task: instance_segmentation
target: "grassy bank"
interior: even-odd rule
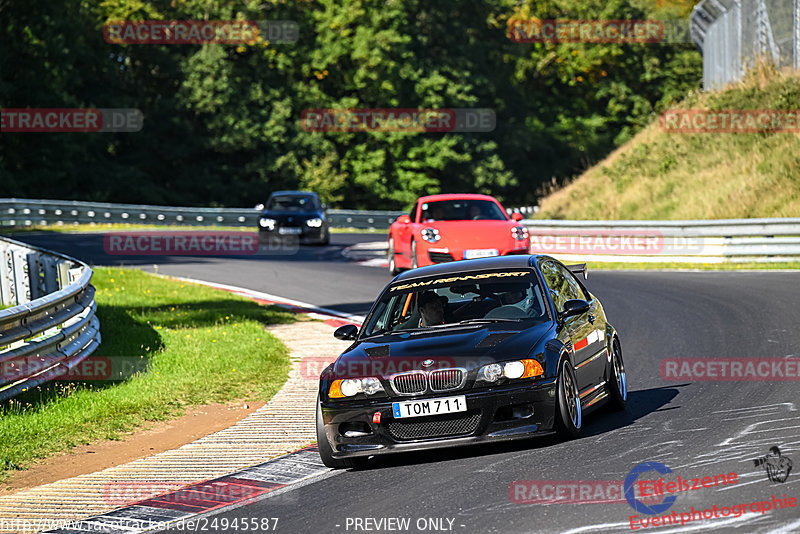
[[[158,277],[132,269],[96,268],[93,283],[97,289],[96,297],[103,341],[96,356],[146,360],[146,371],[121,382],[61,382],[45,386],[0,405],[0,456],[1,478],[11,469],[23,468],[34,460],[100,439],[120,439],[123,433],[145,426],[151,421],[167,420],[181,415],[185,406],[242,399],[267,400],[280,389],[288,374],[289,358],[285,347],[264,329],[265,325],[293,320],[293,316],[276,308],[263,306],[226,292]]]
[[[565,187],[542,199],[537,218],[614,220],[621,219],[702,219],[800,216],[800,135],[793,133],[711,133],[693,134],[664,132],[655,117],[654,122],[633,139]],[[800,79],[763,69],[749,75],[746,81],[724,91],[692,94],[678,107],[685,109],[728,110],[751,109],[800,110]]]

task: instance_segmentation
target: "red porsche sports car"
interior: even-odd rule
[[[476,194],[441,194],[421,197],[416,201],[409,215],[402,215],[390,226],[388,241],[389,270],[394,275],[405,269],[452,261],[515,254],[529,254],[529,238],[527,229],[518,222],[523,218],[520,213],[514,213],[510,219],[501,204],[492,196]]]

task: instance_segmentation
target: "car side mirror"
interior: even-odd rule
[[[590,307],[589,303],[584,300],[580,299],[573,299],[565,302],[563,311],[560,314],[561,319],[565,319],[569,317],[582,314],[588,312]]]
[[[519,221],[523,220],[523,218],[522,214],[518,212],[514,212],[511,216],[512,220],[519,222]]]
[[[326,211],[328,209],[328,205],[326,203],[322,203],[321,205],[321,209],[322,211]]]
[[[411,218],[407,215],[402,215],[398,217],[397,222],[401,224],[407,224],[411,223]]]
[[[335,338],[341,340],[356,340],[358,333],[358,327],[352,324],[348,324],[342,326],[335,330],[334,335]]]

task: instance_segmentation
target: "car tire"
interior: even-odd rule
[[[411,269],[415,269],[418,268],[418,260],[417,255],[416,242],[412,239],[411,246]]]
[[[362,467],[366,462],[366,458],[335,459],[332,455],[333,451],[328,441],[323,422],[319,395],[317,399],[316,422],[316,430],[319,453],[324,466],[335,469],[344,469]]]
[[[557,433],[564,439],[572,439],[577,437],[580,433],[582,426],[582,410],[575,375],[571,365],[567,359],[563,359],[557,382],[557,396],[555,424]]]
[[[612,343],[612,350],[609,389],[610,400],[609,405],[614,411],[620,411],[626,409],[627,399],[627,379],[619,341],[615,336]]]
[[[388,268],[391,276],[396,276],[400,271],[396,266],[396,260],[395,262],[396,252],[394,246],[394,242],[393,237],[390,237],[388,243],[387,254],[388,264]]]

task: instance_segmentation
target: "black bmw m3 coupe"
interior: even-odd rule
[[[569,439],[580,434],[585,414],[606,403],[624,410],[627,396],[626,375],[617,331],[607,322],[602,305],[575,274],[587,275],[585,265],[567,267],[549,256],[535,255],[469,260],[420,268],[398,275],[379,295],[361,327],[345,324],[333,334],[354,343],[321,374],[316,423],[320,455],[326,466],[340,468],[356,466],[372,455],[531,437],[556,432]]]
[[[326,213],[326,207],[320,200],[316,193],[305,191],[278,191],[271,194],[258,220],[259,239],[262,243],[274,240],[295,240],[301,243],[327,245],[330,239],[329,224]]]

